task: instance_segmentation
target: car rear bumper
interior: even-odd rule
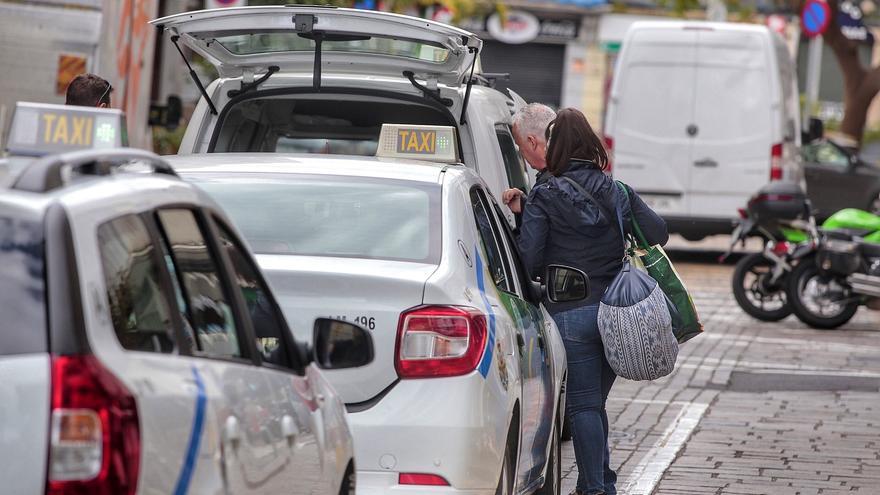
[[[369,409],[348,415],[355,446],[355,461],[358,468],[358,493],[494,493],[500,474],[511,409],[508,393],[499,387],[496,391],[490,382],[475,372],[462,377],[413,380],[402,380],[380,401]],[[450,487],[398,486],[399,473],[420,473],[439,475],[449,482]]]
[[[735,218],[705,217],[673,216],[662,215],[666,222],[669,233],[677,233],[689,239],[693,238],[695,239],[713,235],[725,235],[729,234],[734,230]]]

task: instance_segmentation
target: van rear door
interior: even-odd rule
[[[696,217],[729,218],[735,216],[737,208],[742,207],[749,196],[770,180],[770,163],[774,129],[773,116],[781,112],[778,86],[772,82],[775,71],[770,70],[770,54],[769,37],[759,31],[719,30],[706,27],[698,30],[696,81],[694,95],[694,124],[696,132],[692,139],[692,156],[689,192],[691,214]]]
[[[688,126],[693,123],[693,101],[692,90],[694,82],[697,32],[688,30],[672,30],[667,27],[634,27],[625,41],[611,97],[607,137],[614,140],[613,168],[615,177],[633,187],[651,207],[664,216],[686,215],[689,211],[687,192],[691,183],[691,138],[688,134]]]

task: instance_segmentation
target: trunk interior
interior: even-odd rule
[[[334,154],[371,156],[375,154],[382,123],[389,123],[456,126],[449,114],[429,104],[392,98],[328,92],[272,95],[245,99],[232,103],[221,115],[208,152],[276,152]]]

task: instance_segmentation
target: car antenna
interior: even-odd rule
[[[214,116],[218,114],[217,110],[215,106],[204,87],[197,74],[193,69],[180,47],[178,43],[179,37],[178,35],[173,35],[170,39],[176,48],[189,70],[189,74],[209,106],[211,112]],[[160,30],[164,27],[159,26]]]
[[[464,126],[466,111],[468,106],[470,95],[474,80],[473,74],[476,63],[478,57],[479,51],[476,47],[468,47],[470,52],[474,54],[467,83],[465,95],[464,97],[460,119],[460,124]]]

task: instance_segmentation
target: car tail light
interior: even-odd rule
[[[770,179],[771,181],[783,179],[783,169],[782,165],[783,147],[781,143],[776,143],[771,148],[771,160]]]
[[[474,371],[483,355],[487,334],[486,316],[474,308],[451,306],[424,306],[409,310],[401,314],[396,349],[395,366],[400,378],[419,378],[446,377],[463,375]]]
[[[737,211],[741,219],[747,219],[748,217],[748,213],[746,209],[742,208],[738,208]]]
[[[441,476],[431,474],[411,473],[401,473],[399,476],[399,485],[418,485],[441,486],[449,486],[449,483]]]
[[[608,167],[606,173],[610,175],[612,174],[613,156],[613,149],[614,141],[611,136],[603,136],[603,143],[607,153],[608,157]]]
[[[47,495],[93,494],[97,495],[132,494],[136,491],[140,453],[140,436],[135,399],[122,383],[117,379],[93,356],[55,356],[52,360],[51,422]]]

